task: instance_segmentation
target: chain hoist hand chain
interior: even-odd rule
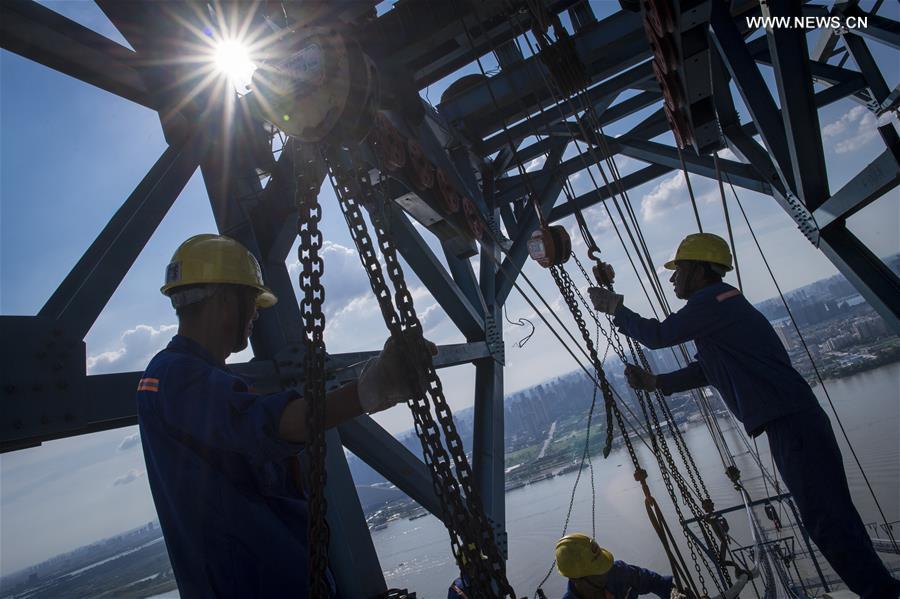
[[[651,432],[651,448],[660,470],[661,476],[680,523],[684,529],[686,520],[676,495],[672,480],[674,478],[679,490],[683,503],[688,506],[694,516],[700,516],[699,508],[690,495],[690,491],[685,488],[686,483],[669,456],[665,462],[661,454],[668,453],[659,451],[658,437]],[[612,321],[612,317],[608,317],[608,323],[611,334],[607,334],[604,328],[600,328],[607,340],[613,347],[614,351],[623,362],[628,360],[622,344],[621,337]],[[698,555],[691,537],[685,529],[685,539],[688,546],[700,586],[704,594],[706,593],[705,578],[702,573],[698,560]],[[575,288],[574,284],[565,269],[561,267],[559,275],[565,286],[570,289]],[[640,405],[649,426],[649,422],[645,400],[640,393],[636,393]],[[575,255],[576,263],[587,281],[592,282],[582,264]],[[700,553],[699,558],[707,569],[712,572],[704,554]],[[657,422],[656,432],[661,432]],[[619,428],[625,427],[623,421]]]
[[[309,457],[309,519],[308,523],[310,596],[316,599],[325,599],[332,594],[326,577],[329,537],[329,528],[326,520],[327,504],[325,496],[326,473],[325,462],[326,451],[325,428],[325,350],[324,337],[325,317],[322,309],[325,293],[321,278],[324,273],[324,262],[319,253],[323,244],[323,238],[318,226],[322,216],[318,196],[318,188],[310,185],[305,175],[305,168],[295,168],[295,201],[297,209],[298,261],[300,265],[299,286],[303,296],[300,305],[305,350],[303,396],[307,403],[306,424],[308,435],[306,450]],[[299,153],[295,153],[294,159],[299,160]]]
[[[588,331],[581,311],[575,299],[575,294],[572,289],[571,279],[561,275],[562,269],[558,266],[551,266],[550,271],[577,325],[588,350],[592,364],[599,382],[604,401],[606,416],[606,432],[603,453],[604,458],[608,457],[611,450],[614,432],[613,423],[613,416],[614,400],[611,387],[605,373],[589,331]],[[627,431],[622,429],[623,436],[629,444]]]
[[[415,348],[409,353],[417,357],[417,367],[409,370],[410,381],[415,392],[408,402],[423,449],[423,455],[432,477],[433,488],[440,501],[454,556],[458,563],[466,562],[476,575],[470,581],[481,596],[515,597],[514,592],[506,580],[505,565],[496,546],[494,535],[481,506],[460,438],[457,432],[428,348],[396,255],[396,251],[379,217],[383,205],[379,206],[365,171],[342,167],[340,160],[327,158],[330,178],[386,323],[393,336],[407,349],[405,331],[414,331]],[[395,309],[360,208],[360,202],[370,207],[385,264],[396,291],[394,298],[400,313]],[[441,435],[430,409],[429,396],[435,407],[449,450],[449,456],[441,441]],[[451,457],[461,478],[458,482],[450,469]],[[463,501],[461,487],[466,493],[466,505]]]

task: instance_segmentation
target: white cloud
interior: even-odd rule
[[[324,274],[322,281],[326,290],[324,307],[326,322],[332,318],[336,318],[353,308],[359,307],[364,296],[371,295],[371,290],[368,279],[357,255],[355,248],[348,247],[326,240],[323,244],[321,255],[325,264]],[[288,263],[288,270],[291,277],[295,293],[299,293],[297,276],[301,268],[296,257]]]
[[[829,144],[837,154],[845,154],[858,150],[877,137],[877,123],[873,114],[862,106],[854,106],[837,120],[823,127],[822,131],[823,139],[831,139],[835,143]]]
[[[656,185],[651,192],[645,195],[641,204],[641,215],[648,220],[653,220],[685,201],[687,197],[687,189],[682,172],[679,172],[665,179]]]
[[[143,324],[139,324],[134,328],[125,331],[120,339],[120,347],[87,357],[87,374],[98,374],[142,370],[156,353],[164,348],[177,329],[177,325],[163,325],[158,328]]]
[[[126,474],[116,478],[113,482],[113,486],[121,486],[129,484],[137,480],[145,475],[145,471],[134,469],[130,469]]]
[[[140,433],[135,433],[124,438],[119,445],[117,449],[119,451],[126,451],[136,446],[140,443]]]

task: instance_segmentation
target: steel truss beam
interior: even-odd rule
[[[3,48],[111,93],[152,109],[160,109],[160,102],[148,90],[143,79],[139,61],[136,53],[86,28],[31,0],[5,0],[0,7],[0,40]]]
[[[475,139],[480,139],[500,129],[503,122],[512,123],[537,111],[537,106],[549,106],[553,99],[544,79],[551,81],[553,76],[538,56],[532,56],[439,105],[439,110],[450,123],[463,121],[467,130]],[[586,67],[593,82],[600,81],[644,60],[650,56],[638,14],[620,11],[583,29],[573,37],[579,59]],[[499,103],[499,107],[494,104],[494,98]]]
[[[69,333],[81,338],[85,336],[136,259],[196,169],[208,146],[207,133],[197,131],[183,146],[169,146],[101,232],[39,312],[40,316],[54,319]]]

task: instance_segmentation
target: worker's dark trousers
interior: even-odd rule
[[[832,567],[850,589],[865,599],[896,599],[900,593],[900,582],[893,580],[874,549],[863,523],[852,501],[843,467],[842,457],[827,415],[818,407],[781,418],[768,424],[766,430],[772,453],[779,471],[793,498],[808,533]]]

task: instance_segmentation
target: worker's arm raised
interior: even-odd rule
[[[614,314],[614,324],[624,333],[649,348],[654,349],[668,347],[689,341],[713,332],[726,324],[719,316],[715,306],[710,301],[689,302],[680,310],[671,314],[661,322],[656,319],[644,318],[622,305],[618,306]]]

